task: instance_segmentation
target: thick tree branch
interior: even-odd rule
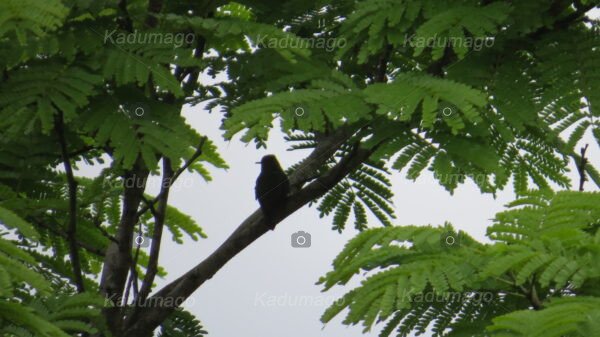
[[[207,258],[185,274],[162,289],[149,299],[153,303],[178,303],[182,300],[187,298],[199,287],[223,267],[226,263],[269,230],[262,213],[259,208],[252,214],[232,233],[228,239]],[[362,149],[357,144],[352,152],[332,168],[314,181],[290,196],[284,206],[275,214],[274,221],[278,223],[311,201],[323,195],[340,181],[349,173],[361,165],[376,149]],[[140,308],[139,315],[132,316],[125,333],[129,336],[149,336],[156,327],[173,311],[176,307],[158,306]],[[337,147],[316,149],[304,162],[305,167],[321,167],[329,157],[320,157],[313,154],[318,150],[324,153],[334,153]],[[295,171],[289,178],[293,182],[303,181],[302,177],[308,170]],[[329,144],[336,145],[330,140]]]
[[[55,129],[60,146],[62,159],[67,180],[68,190],[69,216],[67,230],[66,232],[69,245],[69,252],[73,273],[74,281],[78,292],[81,293],[85,291],[84,284],[79,255],[79,249],[76,237],[77,223],[77,185],[71,164],[67,145],[65,137],[65,132],[62,112],[59,112],[56,118],[55,125]]]
[[[323,166],[324,160],[331,157],[337,151],[339,147],[351,137],[353,133],[353,129],[346,127],[341,127],[333,133],[325,136],[317,135],[317,145],[310,155],[301,162],[296,170],[291,174],[289,178],[292,194],[300,190],[307,181],[317,178],[316,172]]]
[[[145,167],[141,159],[139,157],[134,168],[126,173],[123,179],[133,182],[131,187],[126,187],[124,192],[123,201],[123,210],[116,237],[117,242],[111,242],[107,250],[104,262],[104,266],[101,277],[100,288],[101,293],[108,299],[122,299],[124,290],[132,260],[131,253],[134,229],[137,222],[137,210],[143,197],[143,194],[149,172]],[[115,307],[104,308],[104,314],[107,320],[108,326],[112,329],[112,333],[118,336],[122,325],[122,317],[119,313],[121,308]]]

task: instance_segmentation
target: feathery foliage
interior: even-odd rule
[[[147,250],[132,243],[137,233],[160,238],[166,228],[175,243],[206,237],[198,221],[168,203],[178,178],[185,172],[209,182],[213,170],[228,168],[213,140],[192,127],[182,113],[182,107],[200,104],[223,111],[222,136],[266,147],[270,134],[278,125],[290,141],[290,149],[321,150],[335,135],[343,135],[335,144],[296,188],[344,167],[358,152],[370,154],[310,201],[322,217],[331,216],[334,230],[342,231],[351,222],[364,234],[346,250],[324,282],[327,287],[347,282],[357,271],[383,269],[347,296],[347,305],[327,311],[327,319],[349,306],[348,324],[363,323],[368,330],[377,320],[389,320],[381,335],[418,333],[431,327],[437,335],[529,334],[528,326],[518,325],[536,315],[544,323],[567,307],[578,313],[596,305],[596,294],[586,293],[599,273],[593,265],[596,241],[594,194],[528,194],[532,188],[569,187],[568,161],[581,159],[576,151],[589,133],[600,143],[598,116],[598,21],[585,17],[595,1],[521,1],[429,0],[301,1],[274,2],[251,0],[229,2],[74,0],[4,0],[0,2],[0,235],[0,332],[8,336],[108,335],[102,318],[108,318],[108,331],[118,337],[139,317],[139,301],[150,295],[156,278],[167,274],[159,262],[158,242]],[[451,193],[470,178],[483,193],[493,193],[511,184],[521,201],[537,202],[520,210],[500,214],[488,234],[499,243],[484,246],[460,232],[460,246],[445,250],[438,243],[453,235],[452,227],[391,227],[394,213],[391,172],[400,171],[413,181],[428,171]],[[177,311],[162,323],[162,336],[207,335],[199,322],[186,311]],[[590,309],[590,316],[567,314],[562,334],[584,334],[597,328],[597,313]],[[415,302],[413,297],[428,291],[435,294],[459,292],[466,298],[445,298],[440,302]],[[600,173],[588,162],[583,175],[600,186]],[[371,215],[388,228],[367,230]],[[160,193],[152,196],[146,189],[158,180]],[[83,167],[94,167],[95,176],[82,176]],[[531,305],[543,310],[507,313]],[[102,294],[112,306],[97,302],[96,293]],[[495,295],[484,303],[478,299],[489,293]],[[301,162],[288,172],[305,169]]]
[[[208,334],[203,328],[199,321],[190,313],[184,310],[176,310],[161,326],[161,330],[158,336],[161,337],[202,337]]]
[[[597,284],[600,279],[600,269],[598,264],[600,217],[600,193],[534,191],[510,204],[510,209],[496,215],[493,225],[488,228],[488,237],[493,240],[492,244],[478,243],[463,232],[456,233],[448,223],[442,227],[418,226],[402,226],[366,230],[350,241],[333,262],[333,270],[320,280],[326,291],[336,285],[345,285],[355,276],[366,272],[369,276],[324,313],[322,319],[325,323],[348,308],[345,324],[363,324],[368,331],[374,324],[387,322],[379,336],[407,336],[411,333],[433,332],[433,336],[587,336],[584,331],[590,331],[600,306]]]

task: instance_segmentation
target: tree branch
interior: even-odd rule
[[[126,172],[123,179],[134,182],[131,187],[125,187],[123,198],[123,208],[121,218],[116,236],[117,242],[111,242],[106,252],[100,283],[100,290],[104,297],[111,300],[123,298],[123,294],[132,261],[131,253],[134,227],[138,220],[137,211],[142,199],[149,171],[144,165],[142,159],[138,158],[133,169]],[[119,336],[122,325],[122,319],[119,306],[104,308],[104,313],[107,323],[113,334]]]
[[[540,310],[543,306],[542,302],[541,302],[537,293],[536,286],[535,288],[536,279],[535,274],[531,280],[531,285],[529,289],[521,284],[517,285],[516,277],[512,271],[508,273],[512,280],[512,285],[520,291],[522,295],[530,302],[534,310]]]
[[[158,24],[158,20],[155,15],[156,14],[160,13],[161,9],[162,11],[163,1],[161,0],[149,0],[147,10],[148,10],[148,14],[145,22],[146,26],[153,28]]]
[[[85,291],[79,255],[79,250],[76,237],[77,223],[77,182],[76,182],[71,164],[66,141],[65,136],[64,124],[62,112],[59,112],[56,118],[55,125],[55,129],[60,146],[62,159],[67,179],[69,201],[69,214],[67,231],[66,232],[69,245],[69,253],[73,271],[73,275],[75,284],[79,293],[83,293]]]
[[[392,44],[387,44],[379,60],[377,65],[376,74],[374,80],[379,83],[386,83],[388,79],[387,76],[387,70],[389,59],[393,50]]]
[[[333,156],[340,146],[350,138],[353,134],[353,129],[346,127],[341,127],[332,134],[320,137],[317,137],[317,145],[310,155],[300,162],[297,169],[291,174],[289,178],[292,195],[299,191],[306,182],[314,180],[320,176],[316,172],[324,165],[324,160]]]
[[[578,6],[576,11],[573,12],[562,19],[554,22],[551,27],[544,26],[531,34],[530,38],[535,40],[539,39],[542,35],[547,33],[553,30],[560,29],[565,29],[571,24],[583,18],[588,11],[592,9],[596,6],[593,2],[588,5],[582,6]],[[559,15],[567,7],[554,6],[553,13],[555,15]]]
[[[558,137],[553,137],[554,145],[559,149],[561,149],[561,153],[563,153],[573,159],[576,165],[579,167],[582,160],[582,157],[575,151],[567,147],[566,141]],[[584,170],[596,185],[596,186],[600,187],[600,181],[594,178],[594,167],[591,165],[587,165],[587,160],[585,165]],[[588,181],[587,176],[585,181]]]
[[[92,222],[97,229],[99,230],[101,234],[109,240],[113,242],[117,242],[117,240],[101,226],[101,220],[99,219],[100,213],[98,213],[98,216],[94,217],[92,220]]]
[[[183,90],[186,94],[186,96],[191,96],[198,81],[199,75],[202,70],[198,67],[189,67],[182,70],[179,78],[177,79],[181,82],[189,75],[188,79],[183,85]],[[194,58],[201,59],[204,53],[206,46],[206,40],[204,37],[194,33],[196,44],[194,51]],[[212,17],[214,16],[212,11],[209,11],[206,17]]]
[[[167,209],[169,192],[173,181],[174,173],[171,166],[171,162],[166,156],[163,160],[163,176],[161,190],[159,194],[158,205],[154,215],[154,227],[148,264],[138,297],[138,300],[143,301],[146,299],[152,287],[158,268],[159,253],[163,230]]]
[[[586,167],[588,163],[588,160],[586,156],[586,152],[588,148],[589,144],[587,144],[579,150],[581,155],[578,165],[577,163],[577,168],[579,175],[579,191],[584,191],[584,185],[587,180],[586,173]]]
[[[125,293],[121,302],[123,306],[124,311],[126,311],[126,306],[128,302],[130,290],[133,288],[133,295],[134,299],[139,295],[138,286],[138,275],[136,269],[138,259],[139,257],[140,248],[139,244],[136,248],[132,263],[131,264],[129,277],[126,284]]]
[[[189,166],[193,164],[198,157],[202,155],[202,148],[208,137],[204,136],[201,139],[199,144],[196,149],[195,153],[174,173],[169,181],[169,187],[173,185],[182,173],[189,168]],[[150,201],[146,202],[146,205],[139,210],[136,215],[137,219],[157,203],[163,196],[162,194],[166,192],[161,188],[161,190],[155,198]]]
[[[181,303],[180,301],[187,298],[199,287],[223,267],[226,263],[269,230],[262,213],[259,208],[252,214],[232,233],[228,239],[208,257],[185,274],[161,289],[158,293],[150,298],[151,303],[164,303],[166,299],[170,299],[171,303]],[[278,223],[311,201],[323,195],[351,172],[359,166],[374,152],[376,148],[366,149],[360,148],[357,143],[353,150],[335,166],[305,187],[290,195],[286,203],[274,216],[274,222]],[[158,306],[140,308],[139,313],[131,317],[127,324],[125,334],[129,336],[149,336],[156,327],[173,311],[176,307]],[[329,139],[327,143],[333,148],[316,148],[303,163],[306,167],[321,167],[329,157],[314,155],[317,151],[321,153],[335,153],[337,147],[333,147],[336,143]],[[309,170],[301,170],[293,173],[290,177],[291,182],[301,182]]]
[[[529,299],[533,306],[535,310],[541,310],[543,307],[543,305],[539,298],[535,285],[536,284],[532,284],[531,289],[529,293]]]
[[[118,10],[120,14],[118,18],[118,21],[120,28],[124,30],[129,32],[133,32],[133,24],[127,8],[127,1],[125,0],[120,0],[118,4]]]
[[[92,146],[85,146],[83,148],[70,153],[69,152],[69,156],[70,158],[77,157],[90,151],[94,149],[94,147]]]

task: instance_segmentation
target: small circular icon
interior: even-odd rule
[[[453,112],[451,108],[450,107],[446,107],[444,108],[443,108],[442,112],[444,116],[449,117],[452,113]]]
[[[144,241],[144,237],[142,236],[137,236],[135,239],[135,243],[138,245],[143,245]]]
[[[295,248],[307,248],[311,246],[311,234],[303,231],[299,231],[297,232],[292,234],[291,237],[291,246]]]
[[[144,109],[141,107],[136,107],[134,111],[135,115],[139,117],[143,116],[144,112]]]
[[[454,245],[455,243],[455,238],[452,236],[447,236],[445,240],[446,244],[450,245]]]
[[[301,117],[303,116],[305,112],[303,108],[301,107],[297,107],[295,110],[295,112],[296,116]]]

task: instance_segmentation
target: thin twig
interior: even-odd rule
[[[158,264],[162,235],[167,211],[169,191],[173,180],[174,174],[171,166],[171,162],[166,156],[163,160],[163,176],[161,190],[159,194],[161,196],[158,202],[158,206],[154,213],[154,227],[150,250],[150,254],[146,271],[141,287],[138,298],[141,301],[145,301],[150,292],[153,283],[158,270]]]
[[[94,147],[92,146],[86,146],[81,149],[75,151],[71,153],[69,153],[69,156],[70,158],[77,157],[90,151],[94,149]]]
[[[124,302],[123,303],[127,304],[128,302],[130,290],[131,290],[133,286],[133,295],[134,301],[138,299],[139,295],[138,282],[138,276],[136,268],[139,259],[140,245],[136,239],[136,249],[134,254],[130,268],[130,272],[126,286],[125,290],[125,294],[123,297]],[[158,213],[154,207],[146,197],[142,196],[142,201],[148,206],[151,213],[156,219]],[[142,235],[142,225],[143,224],[139,223],[138,235]]]
[[[138,289],[138,276],[136,268],[139,257],[140,249],[140,244],[137,244],[134,256],[130,268],[130,274],[127,283],[125,293],[121,302],[124,308],[125,308],[128,302],[130,290],[133,288],[133,298],[137,300],[139,292]],[[139,234],[137,235],[141,235],[141,223],[140,225]],[[137,243],[137,239],[136,242]]]
[[[207,138],[205,135],[201,139],[199,144],[196,149],[195,153],[174,173],[172,177],[168,183],[169,187],[173,185],[181,174],[191,165],[192,165],[197,158],[202,155],[202,148]],[[155,198],[150,201],[146,203],[146,205],[139,210],[136,215],[138,219],[142,215],[158,202],[162,198],[161,194],[165,191],[161,191]]]
[[[95,217],[93,221],[94,226],[101,232],[101,234],[109,240],[113,242],[118,243],[117,239],[112,235],[106,231],[106,229],[102,227],[99,218]]]

